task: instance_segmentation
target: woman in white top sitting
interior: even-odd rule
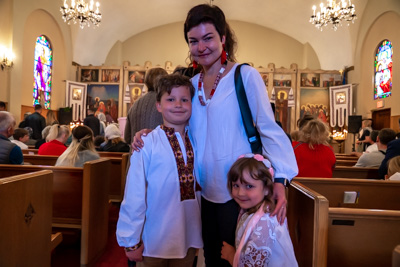
[[[72,132],[72,141],[70,145],[67,149],[58,159],[55,166],[61,166],[82,167],[85,162],[101,158],[97,152],[96,152],[93,139],[93,131],[89,127],[85,126],[77,126]]]

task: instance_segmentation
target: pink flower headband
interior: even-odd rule
[[[256,160],[264,163],[264,164],[268,169],[271,174],[272,178],[273,181],[274,179],[274,170],[273,170],[271,162],[262,155],[258,154],[249,153],[245,154],[244,154],[238,157],[238,159],[241,158],[252,158],[256,159]]]

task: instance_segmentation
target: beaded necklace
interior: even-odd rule
[[[203,86],[203,81],[204,75],[202,70],[200,73],[200,75],[198,83],[198,94],[199,100],[202,106],[204,106],[209,103],[215,92],[221,78],[221,77],[225,70],[227,65],[227,60],[225,60],[225,61],[222,65],[217,76],[211,91],[210,94],[210,98],[206,100],[205,99],[202,88]]]

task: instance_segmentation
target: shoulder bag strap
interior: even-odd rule
[[[246,94],[242,78],[240,71],[242,65],[249,65],[245,63],[238,66],[235,71],[235,87],[240,109],[243,122],[248,139],[249,143],[250,143],[252,152],[256,154],[262,154],[262,145],[259,133],[258,132],[253,121]]]

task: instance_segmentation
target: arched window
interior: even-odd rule
[[[46,109],[50,109],[50,99],[52,84],[52,63],[53,59],[52,50],[50,43],[45,36],[42,35],[37,38],[35,47],[34,64],[34,68],[33,101],[33,105],[40,104]]]
[[[381,44],[378,47],[376,51],[374,66],[374,70],[375,74],[374,79],[374,99],[381,98],[385,98],[391,96],[392,84],[392,53],[393,55],[392,43],[388,40],[383,40]]]

